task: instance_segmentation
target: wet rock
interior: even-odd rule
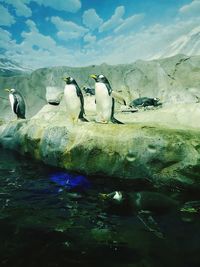
[[[200,154],[199,143],[200,133],[199,128],[190,129],[177,122],[175,128],[173,119],[171,124],[162,125],[143,122],[129,123],[122,125],[109,124],[103,125],[92,122],[84,123],[80,122],[74,125],[70,124],[67,118],[64,107],[61,106],[57,107],[46,105],[31,120],[17,120],[0,126],[0,144],[6,148],[13,149],[24,155],[28,155],[49,164],[88,175],[96,175],[139,180],[147,177],[150,182],[155,185],[167,185],[174,186],[178,183],[185,186],[200,186],[199,172],[200,166]],[[189,126],[194,122],[185,116],[185,123]],[[164,116],[163,108],[161,113],[157,114],[158,118]],[[136,122],[135,114],[131,114],[131,120]],[[196,108],[196,114],[192,113],[196,119],[198,113]],[[116,115],[117,118],[121,116]]]

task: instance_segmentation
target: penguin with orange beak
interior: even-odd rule
[[[67,112],[68,116],[72,121],[73,123],[78,121],[79,118],[82,121],[89,121],[85,118],[84,117],[85,112],[84,109],[84,100],[83,95],[80,88],[77,83],[75,79],[71,77],[66,77],[63,79],[66,83],[64,90],[64,96]]]
[[[98,75],[93,74],[89,76],[95,80],[95,90],[96,108],[97,116],[96,121],[102,123],[108,123],[110,120],[112,123],[123,124],[123,123],[117,120],[114,116],[114,106],[115,104],[114,99],[112,95],[112,89],[110,84],[107,78],[103,75],[102,74]]]

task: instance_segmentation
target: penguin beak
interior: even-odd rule
[[[63,79],[65,82],[68,81],[69,77],[64,77]]]
[[[90,77],[96,80],[97,76],[98,75],[93,74],[91,75],[90,76]]]
[[[10,89],[4,89],[5,91],[10,93]]]
[[[99,198],[102,200],[106,200],[108,198],[108,194],[103,193],[99,193]]]
[[[121,191],[115,191],[108,194],[102,193],[99,194],[100,199],[105,200],[114,200],[118,202],[122,202],[121,201],[123,197]]]

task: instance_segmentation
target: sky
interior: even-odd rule
[[[0,49],[1,55],[18,62],[33,69],[50,66],[84,66],[105,63],[112,64],[131,63],[139,59],[150,59],[162,52],[170,44],[175,40],[200,25],[200,0],[91,0],[0,0]]]

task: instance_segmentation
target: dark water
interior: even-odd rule
[[[100,192],[108,192],[121,189],[127,191],[156,190],[151,185],[145,182],[132,184],[121,181],[117,182],[110,179],[85,177],[88,181],[79,187],[74,187],[59,185],[51,176],[62,172],[29,160],[1,149],[0,154],[0,266],[16,267],[21,266],[45,266],[99,266],[168,267],[200,267],[200,217],[198,208],[193,212],[181,212],[180,208],[184,201],[198,200],[198,194],[190,194],[178,190],[168,192],[170,196],[180,201],[180,206],[172,211],[163,214],[149,213],[140,214],[136,212],[132,214],[122,214],[106,207],[105,203],[97,197]]]

